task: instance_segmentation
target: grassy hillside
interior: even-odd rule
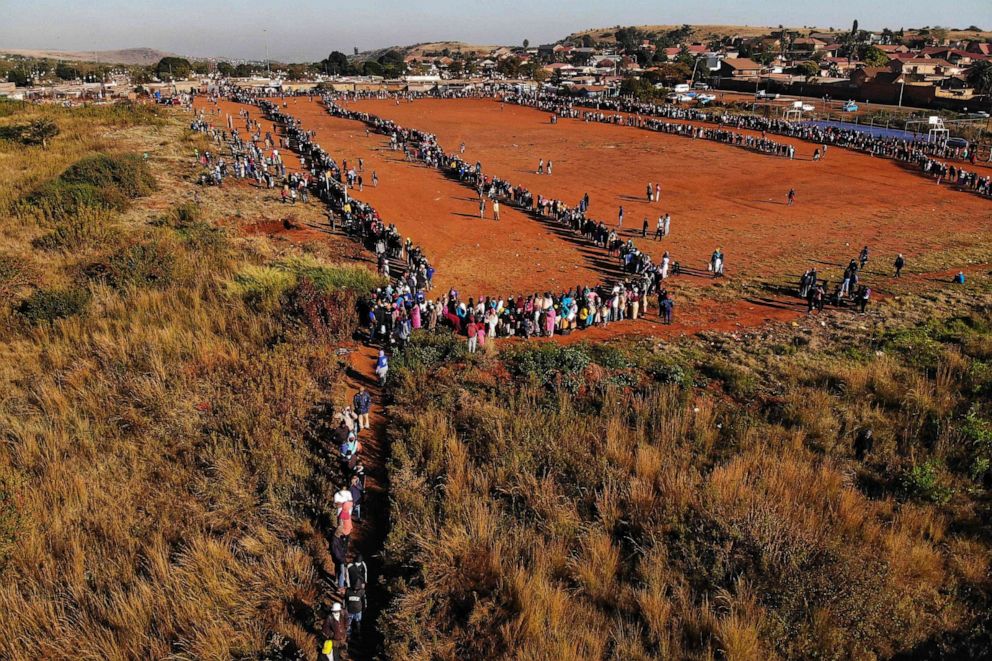
[[[271,192],[234,185],[205,189],[195,187],[194,149],[217,148],[183,128],[183,118],[145,107],[117,106],[68,110],[0,104],[0,128],[43,120],[61,127],[47,148],[0,140],[0,166],[3,245],[0,250],[0,391],[0,658],[253,658],[296,647],[315,657],[314,619],[329,557],[322,528],[333,488],[320,442],[327,406],[339,393],[342,367],[334,354],[335,338],[350,334],[350,314],[327,326],[313,327],[301,312],[303,295],[311,303],[329,290],[340,301],[375,279],[334,264],[335,255],[321,244],[295,246],[248,234],[246,228],[291,218],[300,225],[323,217],[317,205],[284,208]]]
[[[386,638],[391,658],[645,659],[650,658],[976,658],[990,655],[990,488],[992,484],[992,292],[986,283],[968,291],[940,292],[895,301],[871,317],[845,317],[740,335],[715,335],[670,344],[524,345],[468,357],[460,341],[422,339],[401,362],[393,388],[393,525],[387,552],[397,582]],[[854,443],[865,428],[874,432],[874,448],[859,458]]]

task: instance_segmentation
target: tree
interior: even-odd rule
[[[522,43],[524,49],[525,49],[529,48],[529,45],[530,43],[528,39],[524,39]]]
[[[508,57],[499,61],[497,65],[497,71],[505,76],[509,78],[515,78],[519,76],[521,66],[520,59],[515,57]]]
[[[889,60],[888,56],[880,49],[870,45],[863,49],[860,59],[868,65],[870,66],[877,67],[885,66]]]
[[[329,75],[341,75],[349,71],[350,65],[347,57],[344,53],[337,51],[333,51],[326,59],[321,62],[322,70]]]
[[[935,44],[939,46],[944,44],[948,38],[949,34],[949,29],[942,27],[936,26],[930,30],[930,34]]]
[[[217,63],[217,70],[221,75],[225,77],[229,77],[233,74],[234,70],[234,66],[228,62],[222,61]]]
[[[30,80],[22,68],[18,69],[12,69],[7,74],[7,81],[13,83],[17,86],[24,87],[30,85]]]
[[[48,140],[58,135],[60,131],[58,125],[51,121],[47,120],[35,120],[26,127],[22,135],[22,141],[26,144],[40,144],[47,150]]]
[[[967,77],[969,84],[973,86],[977,94],[992,95],[992,60],[981,60],[973,63],[968,72]]]
[[[55,68],[55,74],[59,79],[68,81],[77,79],[81,76],[79,70],[75,67],[63,62],[59,62]]]
[[[814,78],[819,75],[820,67],[816,62],[809,60],[799,63],[797,66],[798,71],[804,75],[808,79]]]
[[[183,58],[175,57],[163,57],[157,64],[155,68],[157,76],[163,80],[173,80],[186,78],[193,69],[189,61]]]
[[[592,36],[588,34],[584,34],[581,38],[582,47],[590,48],[595,47],[595,41]]]

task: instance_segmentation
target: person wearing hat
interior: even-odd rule
[[[330,644],[330,656],[326,658],[338,661],[343,658],[343,654],[345,650],[347,641],[347,624],[346,617],[343,615],[341,603],[335,601],[331,608],[331,612],[326,619],[323,625],[321,633],[325,640],[323,650],[327,650],[329,642]],[[328,653],[324,651],[325,656]]]

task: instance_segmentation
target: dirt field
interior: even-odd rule
[[[449,151],[464,141],[466,161],[481,160],[485,171],[574,204],[586,191],[590,194],[592,216],[615,226],[619,206],[625,210],[624,226],[630,235],[638,235],[644,216],[652,231],[659,212],[672,213],[672,234],[665,242],[638,241],[657,258],[668,249],[673,258],[693,268],[703,268],[713,248],[723,248],[730,277],[790,277],[816,262],[844,264],[866,243],[872,248],[874,266],[887,268],[898,251],[905,254],[911,265],[922,256],[966,250],[987,242],[983,234],[992,216],[992,204],[976,196],[939,186],[896,163],[835,147],[819,163],[811,160],[814,145],[795,140],[797,161],[757,154],[736,147],[624,127],[563,120],[553,127],[544,112],[482,100],[425,100],[397,105],[391,101],[363,101],[353,106],[435,134]],[[659,181],[663,184],[661,203],[645,202],[645,185]],[[553,176],[536,175],[537,161],[554,161]],[[797,204],[787,207],[785,197],[789,187],[797,190]],[[955,264],[950,256],[943,265]]]
[[[791,286],[803,269],[814,265],[827,280],[835,281],[848,260],[866,243],[873,249],[867,281],[879,295],[906,291],[907,279],[895,290],[889,267],[897,251],[907,255],[910,271],[952,271],[965,264],[990,261],[992,246],[983,235],[992,213],[988,200],[940,186],[892,162],[836,148],[820,163],[810,160],[814,145],[797,142],[796,161],[754,153],[735,147],[617,126],[562,120],[553,127],[543,112],[482,100],[425,100],[397,105],[392,101],[363,101],[352,106],[434,133],[449,151],[465,141],[467,161],[481,160],[486,171],[574,204],[587,191],[593,216],[615,226],[618,206],[625,207],[625,233],[658,259],[665,250],[695,273],[670,281],[678,299],[692,302],[680,308],[675,328],[651,322],[601,330],[611,336],[617,332],[666,336],[708,329],[728,330],[794,317],[805,310],[803,303],[786,295],[737,295],[736,286],[757,280]],[[316,132],[317,141],[340,161],[365,159],[365,187],[353,196],[374,205],[386,220],[423,247],[438,269],[438,288],[456,287],[465,295],[526,293],[598,283],[614,268],[601,251],[583,246],[569,235],[504,206],[501,223],[480,220],[474,193],[431,169],[403,160],[382,135],[367,135],[360,122],[331,118],[317,102],[302,97],[287,100],[287,110]],[[704,273],[708,255],[718,246],[728,255],[728,278],[714,281]],[[650,238],[658,213],[672,213],[672,235],[660,243]],[[663,183],[662,202],[650,204],[643,199],[647,181]],[[553,176],[535,174],[539,158],[554,161]],[[795,186],[799,199],[793,207],[785,205],[785,192]],[[227,111],[237,115],[238,105],[222,102],[219,122]],[[649,218],[649,239],[639,238],[644,215]],[[371,186],[372,169],[380,176],[378,189]]]

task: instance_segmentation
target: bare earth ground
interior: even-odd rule
[[[449,151],[466,142],[466,161],[480,160],[488,172],[573,204],[588,191],[592,215],[614,226],[619,205],[625,206],[625,232],[658,259],[665,249],[696,273],[669,281],[680,305],[674,327],[661,327],[653,314],[647,323],[628,324],[581,333],[582,339],[621,334],[669,335],[710,330],[727,330],[796,317],[806,308],[801,301],[780,294],[757,295],[741,291],[745,283],[764,282],[790,287],[803,269],[813,266],[833,281],[865,242],[873,249],[867,280],[879,295],[904,291],[909,282],[892,280],[889,266],[897,251],[907,255],[910,271],[952,273],[961,265],[990,262],[990,247],[983,234],[992,217],[992,205],[982,198],[939,186],[895,162],[835,148],[820,163],[810,160],[815,145],[796,140],[797,160],[791,161],[721,144],[624,127],[564,119],[552,127],[545,112],[483,100],[428,100],[397,104],[393,101],[362,101],[351,105],[435,134]],[[316,133],[318,142],[340,161],[365,160],[365,188],[352,194],[372,204],[391,223],[423,247],[438,269],[437,286],[458,288],[463,295],[527,293],[597,283],[614,267],[602,254],[505,205],[500,223],[479,219],[474,193],[431,169],[404,161],[399,154],[388,150],[385,136],[366,133],[362,123],[330,117],[317,101],[299,97],[286,100],[286,109]],[[672,236],[661,242],[639,238],[641,221],[647,215],[652,232],[658,213],[672,213]],[[716,281],[705,276],[705,263],[716,246],[727,254],[728,278]],[[643,198],[648,181],[663,183],[662,202],[649,204]],[[555,162],[553,176],[535,174],[539,158]],[[799,201],[791,208],[783,203],[788,187],[796,188]],[[218,124],[239,106],[222,101]],[[371,188],[371,170],[379,173],[379,188]]]

